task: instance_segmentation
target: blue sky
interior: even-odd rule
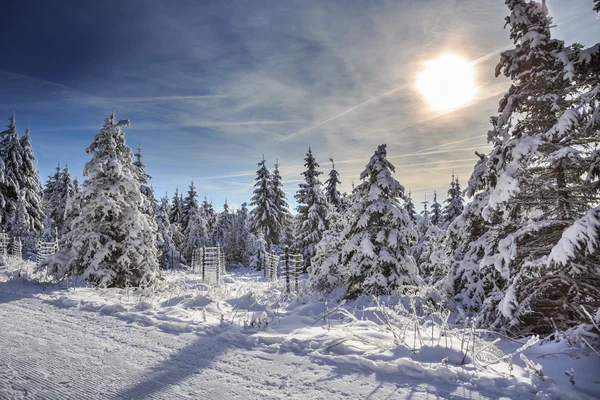
[[[396,178],[412,192],[416,203],[435,190],[444,198],[452,171],[466,181],[475,162],[474,150],[488,151],[484,138],[500,97],[508,87],[508,81],[492,76],[500,51],[512,45],[503,26],[507,10],[502,0],[336,1],[102,1],[17,1],[3,5],[3,23],[0,29],[0,117],[15,110],[20,133],[29,124],[43,182],[57,162],[68,162],[74,175],[80,175],[88,156],[84,151],[113,109],[118,119],[131,119],[132,125],[125,132],[130,147],[142,146],[148,173],[158,195],[184,188],[194,179],[201,197],[205,195],[220,209],[226,198],[235,207],[251,197],[257,161],[264,155],[271,166],[278,158],[290,204],[299,181],[305,152],[310,145],[326,176],[332,156],[340,173],[344,190],[349,190],[378,144],[388,143],[388,155],[397,168]],[[474,62],[478,91],[474,102],[450,113],[431,112],[415,88],[415,80],[426,61],[445,53],[454,53]],[[556,25],[552,34],[568,43],[575,41],[589,45],[600,37],[600,22],[592,11],[592,0],[547,0]]]

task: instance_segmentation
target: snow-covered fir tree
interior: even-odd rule
[[[288,226],[291,224],[291,218],[292,218],[287,201],[287,197],[283,189],[283,184],[279,169],[279,162],[277,161],[274,166],[274,169],[270,181],[273,198],[273,203],[276,214],[276,232],[275,234],[277,239],[272,243],[277,244],[284,243],[292,238],[287,236],[290,231]]]
[[[43,211],[48,218],[45,225],[47,227],[55,228],[57,223],[61,223],[61,195],[60,197],[61,189],[61,167],[60,162],[55,169],[53,174],[49,175],[43,190]]]
[[[217,223],[218,216],[212,204],[212,199],[209,203],[205,194],[203,201],[201,205],[201,212],[205,219],[207,223],[207,227],[209,235],[211,234],[215,227]]]
[[[131,125],[128,120],[115,121],[114,112],[105,122],[102,128],[86,151],[93,158],[85,164],[84,173],[88,178],[83,184],[82,190],[76,195],[73,202],[80,208],[78,215],[71,221],[69,229],[65,233],[64,247],[56,254],[48,258],[44,264],[48,264],[50,272],[60,278],[69,275],[79,274],[88,281],[101,286],[118,287],[135,286],[146,287],[155,283],[159,276],[159,262],[157,258],[158,253],[155,240],[157,233],[156,222],[142,211],[146,206],[147,199],[141,192],[138,177],[132,165],[133,153],[126,143],[122,127]]]
[[[188,262],[192,262],[192,255],[194,250],[202,247],[211,245],[209,236],[208,223],[204,215],[200,209],[192,208],[189,209],[188,218],[188,222],[186,230],[184,232],[185,243],[184,248],[184,256]]]
[[[279,242],[279,235],[281,231],[279,224],[279,212],[275,203],[275,195],[273,191],[273,187],[271,175],[266,166],[266,162],[263,156],[262,161],[258,163],[259,168],[255,180],[253,195],[250,202],[250,206],[255,207],[250,211],[249,222],[249,228],[258,238],[258,233],[261,232],[268,248],[271,244]]]
[[[549,333],[557,329],[564,329],[583,320],[578,310],[582,307],[595,311],[590,302],[600,299],[600,276],[597,265],[599,261],[597,233],[600,227],[595,216],[599,190],[600,163],[598,150],[599,110],[597,92],[600,87],[598,64],[600,60],[600,44],[584,50],[580,44],[566,47],[563,42],[552,38],[550,30],[551,22],[544,4],[533,1],[513,0],[507,2],[510,12],[507,22],[516,48],[502,53],[496,72],[512,79],[512,86],[500,102],[500,114],[492,119],[493,128],[487,135],[494,148],[488,156],[482,156],[470,180],[467,194],[474,198],[461,218],[449,228],[459,238],[450,271],[450,291],[460,305],[482,311],[483,320],[493,327],[502,327],[524,334],[531,332]]]
[[[241,207],[234,213],[233,225],[229,239],[229,245],[231,257],[230,260],[230,265],[239,266],[248,266],[250,259],[250,247],[249,243],[251,234],[248,227],[249,212],[246,203],[242,203]]]
[[[223,212],[219,213],[215,227],[211,233],[211,243],[215,246],[220,246],[221,253],[225,255],[225,260],[228,264],[233,257],[233,250],[231,247],[230,237],[234,228],[234,222],[235,215],[231,213],[227,201],[224,202],[223,208]]]
[[[417,225],[417,231],[420,236],[424,236],[431,225],[431,213],[428,208],[429,203],[425,194],[425,200],[420,204],[423,204],[423,209],[420,214]]]
[[[405,198],[405,207],[406,211],[408,214],[414,227],[416,228],[418,221],[418,212],[417,214],[416,208],[412,199],[412,194],[409,192],[407,196]]]
[[[329,158],[332,164],[332,168],[325,183],[326,187],[325,192],[326,197],[329,203],[333,205],[338,213],[342,213],[345,209],[344,204],[344,200],[337,186],[341,184],[341,182],[339,179],[339,173],[335,168],[335,164],[333,158]]]
[[[160,253],[160,259],[161,267],[170,269],[179,267],[181,260],[181,255],[173,239],[173,230],[170,223],[169,212],[170,207],[167,195],[161,199],[161,201],[156,212],[156,219],[158,231],[158,236],[157,247]]]
[[[9,223],[11,214],[16,208],[20,192],[21,176],[21,170],[23,163],[23,153],[16,126],[16,119],[13,111],[12,117],[9,119],[10,123],[7,130],[0,132],[0,155],[4,164],[4,178],[0,184],[0,191],[3,197],[3,206],[1,210],[2,223],[5,229],[10,229]]]
[[[141,183],[141,187],[140,189],[143,195],[145,195],[149,201],[146,203],[150,206],[146,211],[147,215],[154,217],[156,213],[156,209],[158,205],[155,198],[154,190],[150,184],[151,176],[147,174],[145,170],[146,166],[143,161],[143,158],[141,146],[138,145],[137,151],[134,155],[134,159],[133,164],[138,175],[138,179]]]
[[[198,194],[195,187],[193,180],[190,185],[188,190],[187,195],[183,200],[182,207],[183,212],[181,222],[180,221],[182,231],[186,233],[191,217],[196,214],[200,212],[200,206],[198,202]],[[203,218],[206,222],[206,218]]]
[[[181,224],[184,218],[183,215],[184,215],[183,206],[183,201],[178,189],[179,188],[175,188],[175,193],[173,197],[169,212],[169,218],[171,224]]]
[[[443,217],[443,208],[441,204],[437,201],[437,193],[435,190],[432,204],[431,209],[431,224],[435,226],[441,226],[443,220],[442,215]]]
[[[250,243],[250,259],[249,266],[258,270],[263,270],[265,267],[265,258],[267,251],[267,242],[263,234],[260,230],[257,235],[250,240],[255,243]]]
[[[451,186],[448,192],[448,198],[444,201],[447,203],[442,212],[442,223],[443,227],[447,227],[463,212],[464,208],[464,198],[460,186],[458,176],[456,178],[452,174]]]
[[[342,250],[345,240],[343,233],[345,227],[344,218],[337,210],[332,203],[328,204],[327,217],[329,224],[329,229],[324,232],[322,238],[316,247],[316,253],[311,262],[311,267],[309,277],[309,283],[312,288],[322,293],[327,295],[337,289],[344,290],[348,279],[347,268],[342,264],[341,259]]]
[[[396,168],[387,160],[386,144],[382,144],[377,149],[360,176],[362,183],[357,186],[354,192],[355,200],[354,205],[349,209],[347,226],[344,232],[346,242],[343,247],[342,256],[342,263],[348,266],[348,296],[353,297],[363,293],[375,295],[384,295],[405,289],[407,285],[419,284],[420,280],[415,262],[409,252],[411,247],[417,241],[417,234],[407,210],[399,203],[400,199],[407,202],[408,198],[403,187],[392,175]]]
[[[304,165],[306,169],[302,174],[305,181],[299,184],[299,188],[295,197],[298,205],[297,207],[298,215],[295,238],[295,241],[298,251],[303,255],[304,269],[308,270],[311,264],[311,259],[316,255],[316,246],[322,238],[324,232],[328,230],[327,211],[327,200],[321,188],[321,183],[318,176],[323,173],[317,170],[319,166],[314,157],[309,147]]]
[[[22,151],[22,161],[20,191],[21,200],[25,210],[25,217],[29,226],[29,231],[32,233],[38,232],[42,229],[45,216],[43,212],[42,201],[42,189],[39,174],[35,164],[37,160],[34,154],[31,142],[30,130],[27,128],[24,135],[20,138],[20,142]]]
[[[76,191],[75,186],[67,164],[61,171],[60,162],[55,170],[55,173],[49,176],[43,194],[43,198],[44,212],[48,215],[47,224],[47,228],[51,228],[61,236],[65,228],[65,221],[67,205],[70,199],[75,195]]]

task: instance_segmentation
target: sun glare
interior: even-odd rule
[[[473,69],[470,63],[462,58],[451,54],[447,54],[440,57],[427,63],[426,69],[419,74],[416,86],[427,102],[432,109],[440,111],[446,111],[454,109],[468,103],[473,98],[476,91]]]

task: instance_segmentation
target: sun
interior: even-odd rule
[[[474,74],[472,66],[469,62],[458,56],[450,54],[446,54],[438,58],[427,63],[426,69],[419,74],[416,84],[416,87],[428,103],[431,108],[438,111],[446,111],[454,109],[466,104],[472,100],[476,91],[476,87],[474,81]]]

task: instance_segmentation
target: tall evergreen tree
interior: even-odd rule
[[[141,183],[141,187],[140,189],[143,195],[145,195],[149,201],[147,203],[149,206],[145,212],[154,219],[158,205],[155,197],[154,190],[149,183],[151,176],[147,174],[145,170],[146,166],[143,161],[142,151],[141,146],[138,146],[137,151],[134,155],[133,165],[138,176],[138,179]]]
[[[277,213],[276,218],[277,223],[276,228],[276,238],[273,238],[273,243],[278,244],[284,243],[289,232],[288,224],[290,226],[292,217],[289,211],[289,207],[287,201],[287,197],[283,189],[282,178],[279,171],[279,164],[278,161],[274,164],[274,169],[270,180],[273,197],[273,204]]]
[[[346,241],[342,251],[342,263],[348,266],[348,296],[353,297],[363,292],[374,295],[387,295],[397,290],[401,290],[407,285],[414,285],[420,282],[414,259],[409,253],[410,248],[416,241],[417,235],[407,210],[402,207],[398,199],[408,201],[404,188],[392,175],[396,168],[387,160],[386,144],[381,144],[377,149],[360,176],[362,183],[355,188],[355,204],[349,209],[349,219],[345,232]]]
[[[229,239],[231,252],[231,263],[240,266],[248,266],[250,259],[249,238],[251,234],[248,227],[249,212],[246,203],[243,203],[238,211],[236,211],[231,234]]]
[[[217,222],[218,216],[216,212],[213,207],[212,202],[208,202],[206,195],[205,194],[203,201],[201,205],[201,213],[206,221],[207,223],[207,227],[209,235],[212,233],[216,226]]]
[[[25,211],[25,217],[28,221],[29,231],[38,232],[42,229],[45,216],[43,211],[42,202],[42,189],[39,174],[35,164],[37,160],[34,154],[31,142],[30,130],[27,128],[23,137],[20,138],[20,146],[22,150],[22,157],[21,182],[20,186],[23,206]]]
[[[193,215],[200,212],[200,207],[198,201],[198,194],[195,187],[193,180],[190,185],[188,190],[187,195],[183,200],[182,208],[183,212],[181,223],[181,228],[183,232],[187,231],[190,219]],[[206,217],[202,219],[206,221]]]
[[[156,222],[142,211],[146,206],[147,199],[141,192],[138,176],[132,165],[133,157],[132,151],[126,144],[122,127],[131,125],[128,120],[115,121],[114,112],[105,122],[102,128],[86,151],[93,158],[85,165],[84,175],[89,177],[83,184],[82,191],[75,196],[74,201],[81,210],[71,223],[70,230],[66,231],[65,247],[44,262],[50,266],[49,271],[59,277],[80,273],[85,279],[101,286],[113,286],[117,287],[136,286],[146,287],[155,283],[159,274],[159,265],[155,240],[157,233]]]
[[[171,227],[169,216],[169,201],[166,195],[162,198],[156,213],[156,219],[158,231],[158,236],[157,247],[160,253],[160,264],[162,268],[168,268],[170,269],[178,267],[181,260],[180,253],[173,239],[173,231]]]
[[[184,233],[185,246],[184,247],[184,255],[189,263],[192,259],[193,250],[205,246],[209,246],[210,244],[208,224],[204,215],[200,209],[194,208],[193,207],[189,209],[188,218],[188,222],[187,227]]]
[[[343,200],[339,191],[337,188],[341,183],[339,179],[339,174],[335,168],[335,164],[333,158],[329,158],[332,164],[332,168],[329,174],[328,180],[326,180],[325,185],[326,185],[325,194],[327,199],[330,204],[333,204],[337,211],[338,212],[343,212]]]
[[[298,214],[298,221],[296,233],[296,245],[303,256],[304,268],[307,271],[310,267],[312,258],[316,253],[316,246],[322,238],[324,232],[328,230],[327,211],[327,200],[321,189],[321,183],[318,176],[323,173],[317,170],[319,166],[314,157],[309,147],[304,165],[306,169],[302,174],[306,182],[301,183],[295,197],[298,204],[297,208]]]
[[[55,169],[54,173],[48,176],[43,193],[43,211],[48,218],[46,224],[50,224],[47,228],[56,228],[58,224],[62,222],[61,213],[61,206],[62,202],[61,195],[61,167],[60,162]]]
[[[273,187],[271,175],[266,166],[266,162],[263,156],[262,161],[258,163],[258,167],[254,193],[249,206],[255,207],[250,211],[249,222],[249,228],[256,236],[261,231],[268,247],[274,243],[278,243],[280,230],[279,225],[279,213],[275,201],[275,195],[273,191]]]
[[[437,195],[436,191],[434,191],[434,195],[433,202],[431,208],[431,221],[432,225],[437,226],[439,227],[442,223],[443,219],[442,217],[443,215],[442,206],[437,200]]]
[[[444,202],[448,204],[444,208],[442,212],[443,217],[442,219],[444,227],[448,227],[464,210],[464,200],[460,186],[458,177],[455,178],[452,174],[451,187],[448,191],[448,197]]]
[[[481,156],[469,183],[467,194],[474,198],[461,218],[450,226],[459,239],[451,265],[450,282],[451,293],[460,304],[482,312],[483,320],[495,328],[506,327],[521,333],[550,333],[556,328],[564,329],[581,320],[578,311],[582,306],[594,312],[590,301],[598,301],[600,277],[597,266],[599,261],[597,234],[581,235],[582,229],[588,232],[600,232],[600,223],[594,223],[594,208],[599,202],[600,155],[595,150],[599,145],[599,102],[596,94],[600,83],[599,75],[600,45],[584,50],[581,45],[565,47],[563,42],[552,38],[550,30],[551,22],[544,5],[534,1],[512,0],[507,2],[511,14],[506,19],[516,48],[502,53],[496,72],[512,79],[512,86],[500,102],[499,115],[492,118],[492,129],[487,136],[495,147],[488,156]]]
[[[10,123],[7,130],[0,132],[0,155],[4,163],[4,178],[0,185],[0,191],[4,199],[4,205],[2,209],[2,223],[6,228],[10,228],[8,223],[12,212],[16,209],[21,187],[22,178],[21,177],[21,171],[23,164],[23,152],[17,131],[15,115],[13,111],[12,117],[9,119]]]
[[[173,197],[171,206],[169,212],[169,218],[171,224],[181,224],[184,218],[183,204],[177,187],[175,193]]]
[[[421,204],[423,204],[423,210],[421,211],[417,225],[417,231],[420,236],[424,236],[431,225],[431,213],[428,208],[429,203],[427,200],[426,194],[425,199]]]
[[[416,210],[415,206],[413,202],[411,193],[409,192],[407,196],[405,196],[405,207],[406,211],[408,214],[415,228],[418,222],[418,214]]]

